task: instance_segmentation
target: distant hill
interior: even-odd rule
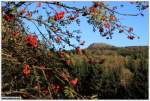
[[[101,54],[105,55],[104,54],[110,55],[111,54],[119,54],[125,56],[125,55],[129,55],[133,54],[142,53],[148,55],[148,46],[132,46],[122,47],[118,47],[111,45],[103,43],[94,43],[90,45],[89,46],[87,49],[82,49],[92,53],[94,55]]]
[[[110,59],[111,58],[113,59],[114,56],[121,57],[124,59],[126,59],[126,57],[137,58],[141,58],[142,55],[144,59],[145,58],[148,59],[148,46],[136,46],[122,47],[118,47],[103,43],[94,43],[90,45],[89,46],[89,47],[85,49],[82,49],[82,55],[72,55],[72,60],[76,62],[83,61],[88,61],[89,58],[98,62],[102,60],[103,59],[107,60],[106,61]]]
[[[111,48],[116,47],[105,43],[94,43],[92,44],[87,48],[89,49],[94,48],[98,49],[96,48]]]

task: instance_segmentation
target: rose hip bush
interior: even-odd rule
[[[148,6],[147,2],[130,2],[130,3],[138,6],[139,14],[123,14],[117,11],[117,7],[110,7],[103,2],[92,2],[92,5],[89,7],[83,6],[85,7],[80,8],[69,6],[62,2],[18,2],[2,2],[2,74],[3,78],[2,89],[2,94],[6,96],[14,95],[21,96],[28,99],[35,98],[35,99],[40,98],[59,99],[63,98],[82,99],[87,97],[80,95],[78,88],[78,83],[80,82],[80,78],[70,72],[70,70],[73,65],[69,52],[65,51],[65,48],[67,45],[73,47],[75,50],[75,54],[82,55],[82,49],[81,51],[80,46],[85,44],[86,41],[82,40],[80,34],[80,30],[76,29],[69,30],[68,26],[72,24],[79,26],[81,21],[80,17],[86,17],[89,24],[93,27],[93,31],[98,30],[101,36],[107,39],[111,39],[114,32],[126,34],[128,39],[132,40],[140,37],[134,34],[134,29],[121,24],[121,22],[117,15],[130,16],[134,16],[143,15],[142,11],[149,7]],[[79,44],[75,44],[71,41],[75,39]],[[60,9],[58,12],[56,8]]]

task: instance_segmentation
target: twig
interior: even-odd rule
[[[55,11],[56,14],[58,12],[52,7],[48,4],[48,7],[54,11]]]
[[[35,99],[36,99],[38,98],[34,96],[27,93],[28,92],[16,91],[11,91],[9,92],[2,92],[2,95],[9,95],[14,94],[25,95]]]
[[[35,68],[33,68],[34,72],[34,74],[36,78],[38,84],[38,88],[39,92],[38,90],[39,94],[40,98],[41,97],[41,93],[40,95],[41,91],[40,85],[39,78],[37,78],[37,76]],[[34,67],[34,66],[33,65],[33,67]]]
[[[53,70],[53,68],[42,68],[44,70]],[[41,69],[40,67],[36,66],[33,67],[33,68],[42,70]]]
[[[104,8],[114,13],[125,16],[138,16],[140,14],[127,14],[121,13],[111,9],[104,5],[103,6]]]
[[[48,89],[50,97],[51,98],[53,98],[51,92],[51,87],[49,86],[51,86],[48,82]],[[41,69],[43,74],[46,81],[47,83],[48,80],[43,69]]]
[[[83,9],[75,8],[77,7],[72,7],[62,4],[58,3],[60,4],[58,4],[55,2],[47,2],[48,4],[52,4],[57,6],[57,5],[61,6],[65,8],[74,10],[79,11],[83,11]]]

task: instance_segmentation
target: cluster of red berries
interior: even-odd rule
[[[78,81],[78,78],[74,78],[76,79],[70,80],[70,84],[74,86],[76,86]]]
[[[54,18],[55,20],[56,21],[57,21],[63,18],[65,13],[65,12],[62,11],[62,12],[57,13]]]
[[[119,33],[123,33],[124,31],[125,30],[121,29],[120,28]]]
[[[17,32],[14,32],[11,34],[15,37],[16,37],[21,33]]]
[[[59,58],[64,58],[65,57],[65,53],[64,52],[60,52],[59,56],[61,57]]]
[[[28,47],[33,48],[33,47],[36,48],[37,46],[38,41],[37,43],[37,37],[32,35],[27,35],[26,40],[27,45]]]
[[[54,93],[58,93],[60,90],[60,86],[57,84],[52,84],[51,86],[52,90]],[[50,94],[49,93],[49,92],[48,88],[46,88],[41,91],[46,95]]]
[[[59,92],[60,88],[61,87],[57,84],[52,84],[52,89],[55,93]]]
[[[42,92],[46,95],[48,95],[49,92],[47,88],[43,89]]]
[[[69,16],[68,18],[69,20],[73,20],[77,17],[71,16]]]
[[[104,32],[104,31],[103,27],[100,27],[99,30],[99,32]]]
[[[70,60],[66,60],[65,63],[67,65],[71,65],[72,63],[73,62],[69,59]]]
[[[56,43],[60,43],[62,38],[60,37],[56,37],[56,40],[55,38]]]
[[[60,90],[60,85],[56,84],[52,84],[51,86],[52,90],[54,93],[58,93]],[[73,86],[76,86],[78,81],[78,79],[76,78],[72,80],[70,80],[70,84]],[[42,91],[45,95],[48,95],[49,92],[47,88]]]
[[[81,51],[80,47],[78,47],[77,46],[76,51],[79,55],[81,52]]]
[[[90,7],[89,10],[90,8],[90,12],[96,12],[96,7]]]
[[[133,32],[133,28],[131,26],[128,30],[129,34],[131,32]]]
[[[116,17],[112,15],[110,15],[110,20],[112,21],[116,21]]]
[[[24,76],[28,76],[30,73],[30,68],[28,64],[25,64],[23,68],[23,71],[22,72]]]
[[[127,38],[131,40],[133,40],[135,37],[136,36],[130,35],[129,34]]]
[[[13,17],[13,15],[11,14],[5,14],[4,17],[5,20],[9,22],[12,21]]]
[[[107,22],[105,22],[104,25],[104,27],[110,29],[110,24]]]
[[[29,12],[25,15],[30,18],[32,17],[32,13],[30,12]]]
[[[40,65],[40,69],[42,70],[45,69],[45,65],[41,64],[43,65]]]

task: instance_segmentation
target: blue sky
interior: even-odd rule
[[[70,29],[72,28],[76,28],[80,29],[82,33],[81,34],[81,39],[85,40],[86,41],[85,45],[80,48],[85,48],[89,46],[90,44],[95,43],[105,43],[110,44],[116,46],[143,46],[148,45],[148,10],[145,10],[144,13],[144,17],[140,16],[133,17],[131,16],[122,16],[116,15],[117,17],[121,19],[122,24],[127,26],[135,28],[134,29],[134,31],[136,35],[140,36],[140,39],[129,40],[126,35],[121,33],[115,32],[114,31],[113,38],[108,40],[105,38],[100,36],[99,31],[93,32],[92,26],[87,23],[86,18],[82,17],[80,17],[81,21],[81,23],[80,27],[79,27],[75,25],[71,25]],[[123,4],[124,6],[122,9],[121,6],[118,10],[119,12],[124,13],[128,13],[135,14],[137,13],[137,9],[133,6],[130,4],[126,2],[106,2],[109,6],[113,6]],[[66,5],[78,7],[89,6],[91,6],[91,2],[65,2]],[[62,9],[57,8],[57,10],[62,11]],[[33,6],[29,8],[30,10],[33,9]],[[44,33],[46,31],[42,28],[41,28]],[[33,30],[37,33],[39,32],[37,30]],[[31,29],[35,29],[32,25],[31,28]],[[41,14],[45,14],[43,13],[41,12]],[[32,24],[27,23],[30,25]],[[69,47],[66,48],[69,49]]]

